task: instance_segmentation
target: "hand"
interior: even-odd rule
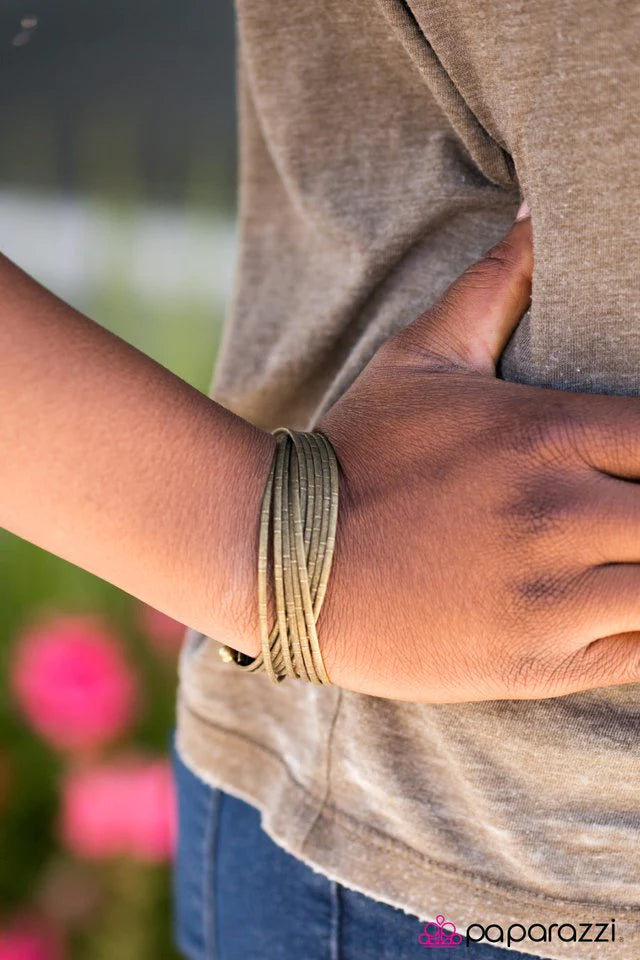
[[[558,696],[587,688],[640,681],[640,611],[640,489],[631,480],[640,478],[640,401],[631,398],[569,393],[501,381],[495,378],[495,363],[529,302],[533,259],[529,217],[516,221],[504,239],[453,283],[438,303],[384,344],[356,381],[315,427],[331,438],[341,465],[341,503],[334,563],[317,630],[331,681],[361,693],[420,702],[445,702]]]

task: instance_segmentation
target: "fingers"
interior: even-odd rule
[[[609,686],[620,683],[638,683],[640,679],[640,633],[635,632],[596,640],[583,650],[578,658],[577,663],[586,684],[591,687]]]
[[[575,582],[574,593],[564,614],[570,611],[570,630],[575,638],[574,650],[565,646],[567,619],[558,609],[550,620],[549,643],[541,649],[542,654],[532,695],[561,695],[587,689],[640,681],[640,564],[611,564],[586,570]]]
[[[471,369],[495,376],[495,367],[499,356],[530,302],[533,265],[532,229],[528,208],[521,208],[524,216],[520,215],[504,238],[479,261],[471,265],[446,291],[437,303],[401,332],[402,340],[418,348],[422,354],[433,353],[440,361],[448,359],[455,365],[463,364]]]
[[[567,428],[575,449],[583,462],[601,472],[630,480],[640,480],[640,398],[634,397],[578,394],[567,394],[565,402],[568,415]]]
[[[582,689],[604,686],[640,682],[640,632],[628,633],[600,638],[581,650],[574,660],[576,674],[582,678]]]
[[[640,485],[581,467],[571,474],[555,474],[547,471],[534,483],[519,484],[512,489],[510,498],[499,514],[502,520],[507,522],[511,535],[521,539],[529,561],[536,565],[561,564],[567,569],[598,567],[604,564],[640,564]]]
[[[592,689],[640,682],[640,631],[599,638],[583,647],[554,667],[549,670],[547,676],[532,694],[533,697],[560,696]]]
[[[585,509],[576,511],[574,536],[579,539],[579,546],[573,549],[575,558],[595,564],[616,563],[640,563],[640,487],[628,481],[602,474],[594,473],[591,478],[583,483]]]
[[[585,572],[579,579],[579,585],[576,589],[576,599],[580,608],[575,611],[574,624],[579,630],[587,629],[589,635],[595,639],[625,633],[636,632],[640,635],[640,563],[612,563],[593,567]]]

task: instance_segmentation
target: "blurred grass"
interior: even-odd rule
[[[43,902],[56,864],[70,861],[56,839],[57,782],[62,762],[22,722],[12,702],[8,680],[16,637],[39,611],[88,612],[99,615],[118,631],[138,672],[145,697],[145,709],[126,746],[166,753],[174,720],[175,667],[152,652],[135,624],[133,598],[87,573],[6,532],[0,530],[0,760],[5,770],[4,797],[0,797],[0,918],[23,906]],[[101,283],[78,292],[75,305],[201,390],[207,392],[221,328],[221,304],[212,303],[202,291],[208,289],[205,276],[199,288],[187,270],[179,295],[168,298],[141,295],[130,269],[134,232],[129,228],[146,208],[144,184],[136,158],[134,129],[114,119],[107,129],[88,128],[77,152],[81,174],[78,197],[98,194],[111,212],[95,254],[107,264]],[[70,956],[75,960],[167,960],[177,957],[171,945],[170,870],[125,861],[83,866],[99,893],[99,906],[88,927],[75,928]],[[195,162],[190,183],[185,188],[184,212],[195,232],[221,215],[228,216],[229,198],[221,205],[214,189],[209,192],[205,167]],[[47,165],[46,126],[44,122],[38,133],[38,151],[28,150],[26,132],[22,148],[16,136],[12,142],[17,154]]]
[[[4,531],[0,536],[0,574],[3,584],[3,601],[0,607],[0,632],[4,641],[0,646],[0,748],[7,775],[6,795],[0,814],[0,902],[3,914],[39,901],[47,865],[54,857],[67,857],[57,842],[56,817],[58,810],[57,783],[62,763],[22,722],[13,705],[7,681],[15,638],[38,610],[97,613],[116,628],[141,679],[144,696],[144,710],[131,736],[127,737],[126,746],[166,754],[174,721],[175,675],[172,664],[157,657],[135,627],[134,600],[122,591]],[[72,956],[78,960],[168,958],[176,956],[171,947],[170,880],[167,868],[125,862],[92,866],[103,889],[102,906],[89,931],[76,935]]]

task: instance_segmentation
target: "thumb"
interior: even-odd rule
[[[438,369],[442,369],[442,360],[495,376],[496,364],[510,336],[530,303],[533,262],[532,228],[529,209],[525,201],[518,211],[517,218],[506,235],[479,260],[467,268],[461,276],[450,285],[440,299],[423,314],[401,331],[402,340],[417,348],[427,361],[430,353],[437,357]]]

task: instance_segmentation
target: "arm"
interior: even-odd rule
[[[318,626],[325,665],[335,683],[360,693],[423,702],[558,696],[581,689],[640,681],[640,500],[637,487],[640,441],[637,398],[559,392],[496,380],[495,365],[529,301],[533,260],[531,225],[526,217],[480,262],[471,266],[433,307],[388,340],[350,388],[317,425],[334,443],[341,465],[340,511],[334,565]],[[275,445],[274,438],[238,418],[50,295],[7,261],[0,262],[0,374],[0,524],[120,586],[195,628],[252,656],[259,652],[256,571],[259,508]]]
[[[259,508],[275,442],[271,435],[237,417],[128,344],[63,303],[5,258],[0,261],[0,526],[97,575],[207,635],[223,640],[252,655],[259,649],[255,573]]]

